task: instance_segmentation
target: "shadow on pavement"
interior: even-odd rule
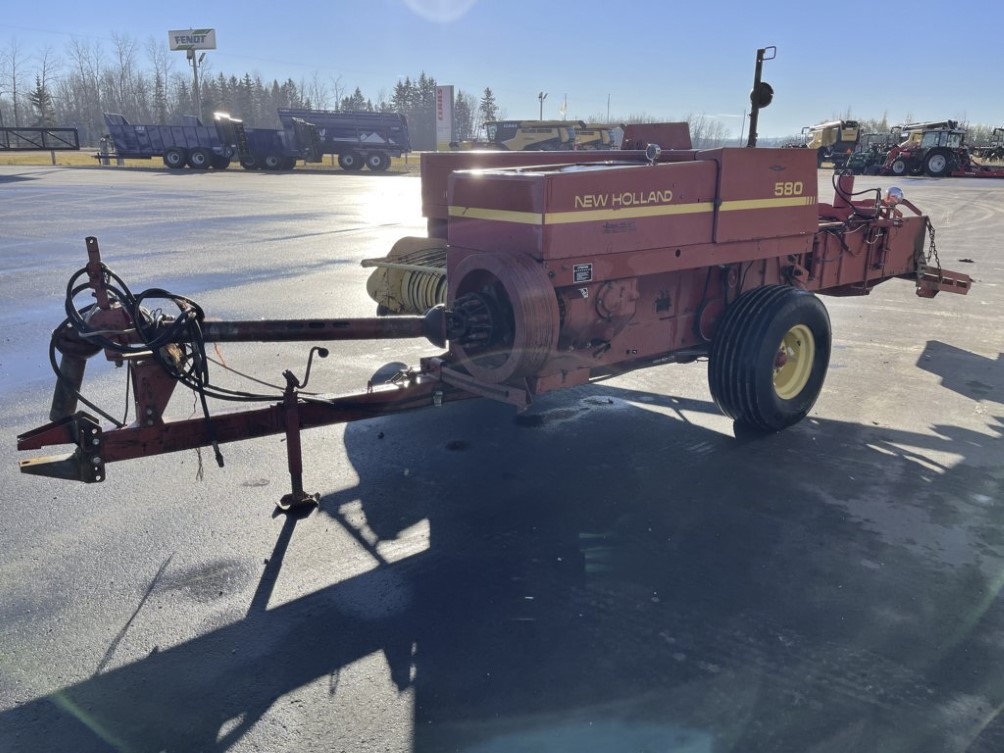
[[[312,517],[340,520],[374,558],[374,569],[273,608],[265,608],[295,528],[313,521],[287,518],[246,618],[0,714],[0,736],[6,751],[225,751],[234,745],[283,695],[380,651],[399,690],[413,689],[415,751],[812,751],[1001,751],[1004,729],[994,715],[1004,700],[1004,613],[998,594],[1004,580],[1004,470],[980,459],[1004,456],[1004,420],[996,417],[984,433],[940,425],[929,435],[811,418],[783,433],[744,443],[702,426],[714,405],[616,388],[608,383],[551,395],[531,415],[514,418],[509,407],[480,401],[346,426],[345,448],[360,479],[358,486],[329,494]],[[408,534],[427,523],[428,545],[411,549]]]

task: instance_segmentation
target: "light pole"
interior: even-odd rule
[[[541,90],[538,94],[538,98],[540,103],[539,120],[543,120],[543,103],[549,94]]]

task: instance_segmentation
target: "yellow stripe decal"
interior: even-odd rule
[[[594,210],[557,212],[545,214],[545,224],[564,224],[591,221],[611,221],[637,218],[688,214],[709,213],[714,209],[712,202],[701,202],[685,204],[661,204],[649,206]]]
[[[477,208],[473,207],[451,206],[449,208],[449,216],[454,217],[501,221],[514,223],[538,225],[542,224],[543,215],[539,213]]]
[[[543,214],[538,213],[469,207],[449,206],[449,215],[453,217],[477,219],[536,225],[553,225],[599,221],[612,221],[638,218],[709,213],[714,211],[714,205],[711,201],[685,204],[662,204],[614,209],[555,212]],[[762,199],[725,201],[719,207],[719,211],[753,210],[808,206],[815,204],[816,196],[799,196]]]
[[[766,209],[807,206],[814,204],[816,200],[816,196],[799,196],[764,199],[738,200],[722,202],[718,211],[732,211],[758,209]]]

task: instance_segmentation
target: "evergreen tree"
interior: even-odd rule
[[[492,90],[486,86],[480,103],[478,112],[480,119],[480,124],[497,119],[498,107]]]
[[[29,95],[29,101],[35,112],[35,125],[39,127],[54,127],[56,124],[53,100],[49,87],[44,83],[40,75],[36,75],[35,86]]]
[[[372,107],[364,96],[359,87],[356,87],[352,95],[343,98],[338,108],[343,111],[365,111],[372,110]]]
[[[454,137],[459,141],[467,140],[473,138],[475,132],[474,125],[474,111],[476,104],[473,96],[458,89],[454,104],[454,121],[453,125]]]

